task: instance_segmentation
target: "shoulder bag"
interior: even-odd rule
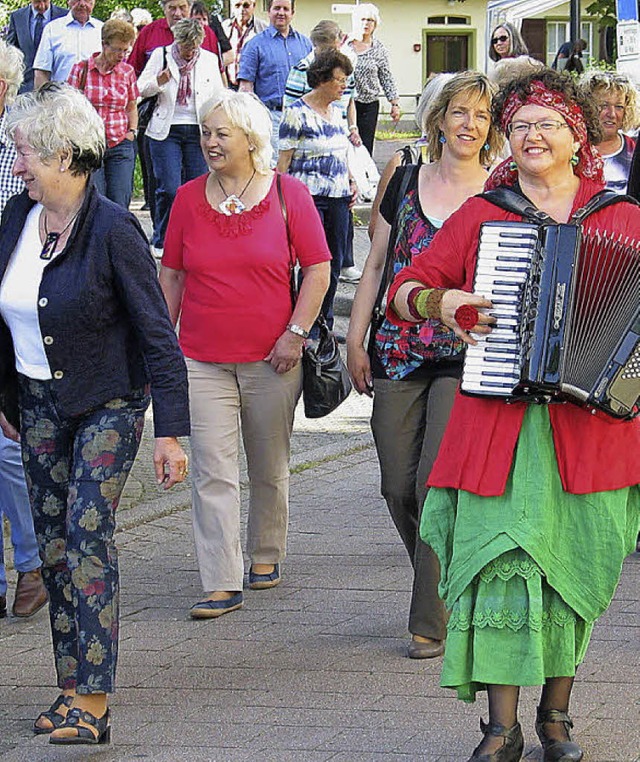
[[[159,94],[154,95],[143,99],[138,103],[138,130],[143,132],[147,128],[157,104]],[[163,48],[163,62],[162,71],[167,67],[167,49],[165,45]]]
[[[348,372],[342,359],[336,338],[329,328],[321,312],[315,322],[315,326],[320,331],[318,340],[307,340],[303,348],[302,358],[303,380],[303,401],[305,416],[309,418],[318,418],[326,416],[338,407],[348,396],[352,388]],[[279,201],[285,224],[290,261],[290,285],[292,302],[294,306],[297,299],[297,291],[295,275],[295,259],[291,242],[287,209],[281,182],[281,177],[279,173],[275,176]]]

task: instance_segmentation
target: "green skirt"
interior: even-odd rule
[[[547,406],[531,406],[526,413],[504,495],[489,498],[450,489],[431,489],[425,503],[421,525],[421,537],[436,550],[441,566],[440,593],[450,613],[441,685],[457,689],[459,699],[474,701],[476,692],[489,684],[542,685],[548,677],[572,676],[583,659],[595,621],[608,608],[618,583],[624,558],[633,551],[640,526],[640,490],[636,487],[578,496],[564,492],[559,478]]]

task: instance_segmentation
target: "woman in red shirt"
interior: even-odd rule
[[[521,759],[524,738],[517,716],[519,689],[526,685],[543,685],[535,727],[548,762],[581,760],[583,752],[570,736],[569,702],[577,665],[583,660],[594,624],[612,600],[625,555],[633,551],[640,521],[639,420],[620,422],[574,405],[507,404],[498,398],[458,395],[428,484],[432,487],[424,505],[422,538],[436,550],[441,564],[441,592],[450,614],[441,685],[457,688],[459,699],[474,701],[477,690],[488,689],[489,724],[480,723],[485,736],[470,759],[486,762],[509,762]],[[570,77],[546,69],[508,84],[494,102],[494,117],[509,139],[512,156],[492,173],[488,187],[510,187],[558,222],[565,222],[604,186],[601,160],[592,144],[599,139],[599,122],[593,104],[578,95]],[[398,275],[391,287],[389,318],[409,324],[437,316],[468,344],[476,343],[473,334],[489,334],[494,318],[479,312],[470,330],[463,330],[456,318],[457,309],[466,304],[482,310],[493,306],[482,294],[472,294],[480,224],[490,220],[519,221],[521,216],[500,209],[482,197],[474,197],[450,217],[427,250]],[[622,202],[590,215],[582,229],[640,241],[640,209]]]
[[[107,144],[102,168],[94,173],[94,179],[100,192],[114,202],[127,209],[131,200],[136,152],[136,141],[138,120],[137,101],[139,95],[134,68],[125,61],[137,34],[133,25],[119,19],[109,19],[102,27],[102,52],[93,54],[89,59],[74,64],[67,81],[82,92],[92,104],[104,122]]]
[[[210,172],[180,187],[169,219],[160,279],[174,324],[180,319],[180,343],[188,364],[191,409],[194,423],[192,433],[193,516],[195,541],[205,598],[190,609],[192,618],[218,617],[243,605],[243,559],[240,538],[240,492],[238,466],[238,439],[241,428],[248,466],[250,497],[248,525],[249,586],[254,589],[271,588],[280,582],[280,564],[285,555],[288,515],[289,447],[294,411],[302,386],[301,355],[303,343],[319,312],[328,285],[330,256],[320,220],[311,196],[302,183],[286,175],[279,178],[286,203],[293,251],[289,253],[286,227],[279,199],[275,173],[271,169],[270,116],[253,94],[226,91],[203,106],[201,146]],[[290,272],[294,255],[304,276],[296,304],[292,310]]]

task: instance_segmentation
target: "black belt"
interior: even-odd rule
[[[282,103],[279,103],[271,101],[272,102],[266,102],[265,105],[269,111],[277,111],[281,112],[283,110]]]

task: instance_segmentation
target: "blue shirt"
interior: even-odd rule
[[[30,15],[29,19],[30,27],[30,34],[33,41],[35,32],[36,17],[41,14],[32,7],[34,6],[30,6]],[[47,9],[41,13],[44,19],[44,26],[51,20],[51,4]]]
[[[72,67],[75,63],[87,59],[94,53],[102,51],[101,30],[103,22],[92,17],[82,26],[70,13],[65,16],[50,22],[44,28],[42,38],[33,63],[33,68],[49,72],[51,81],[66,82]]]
[[[249,41],[243,48],[238,75],[238,80],[246,80],[253,83],[255,95],[271,110],[281,110],[286,83],[290,69],[312,50],[311,42],[307,37],[291,29],[285,38],[273,25]]]

